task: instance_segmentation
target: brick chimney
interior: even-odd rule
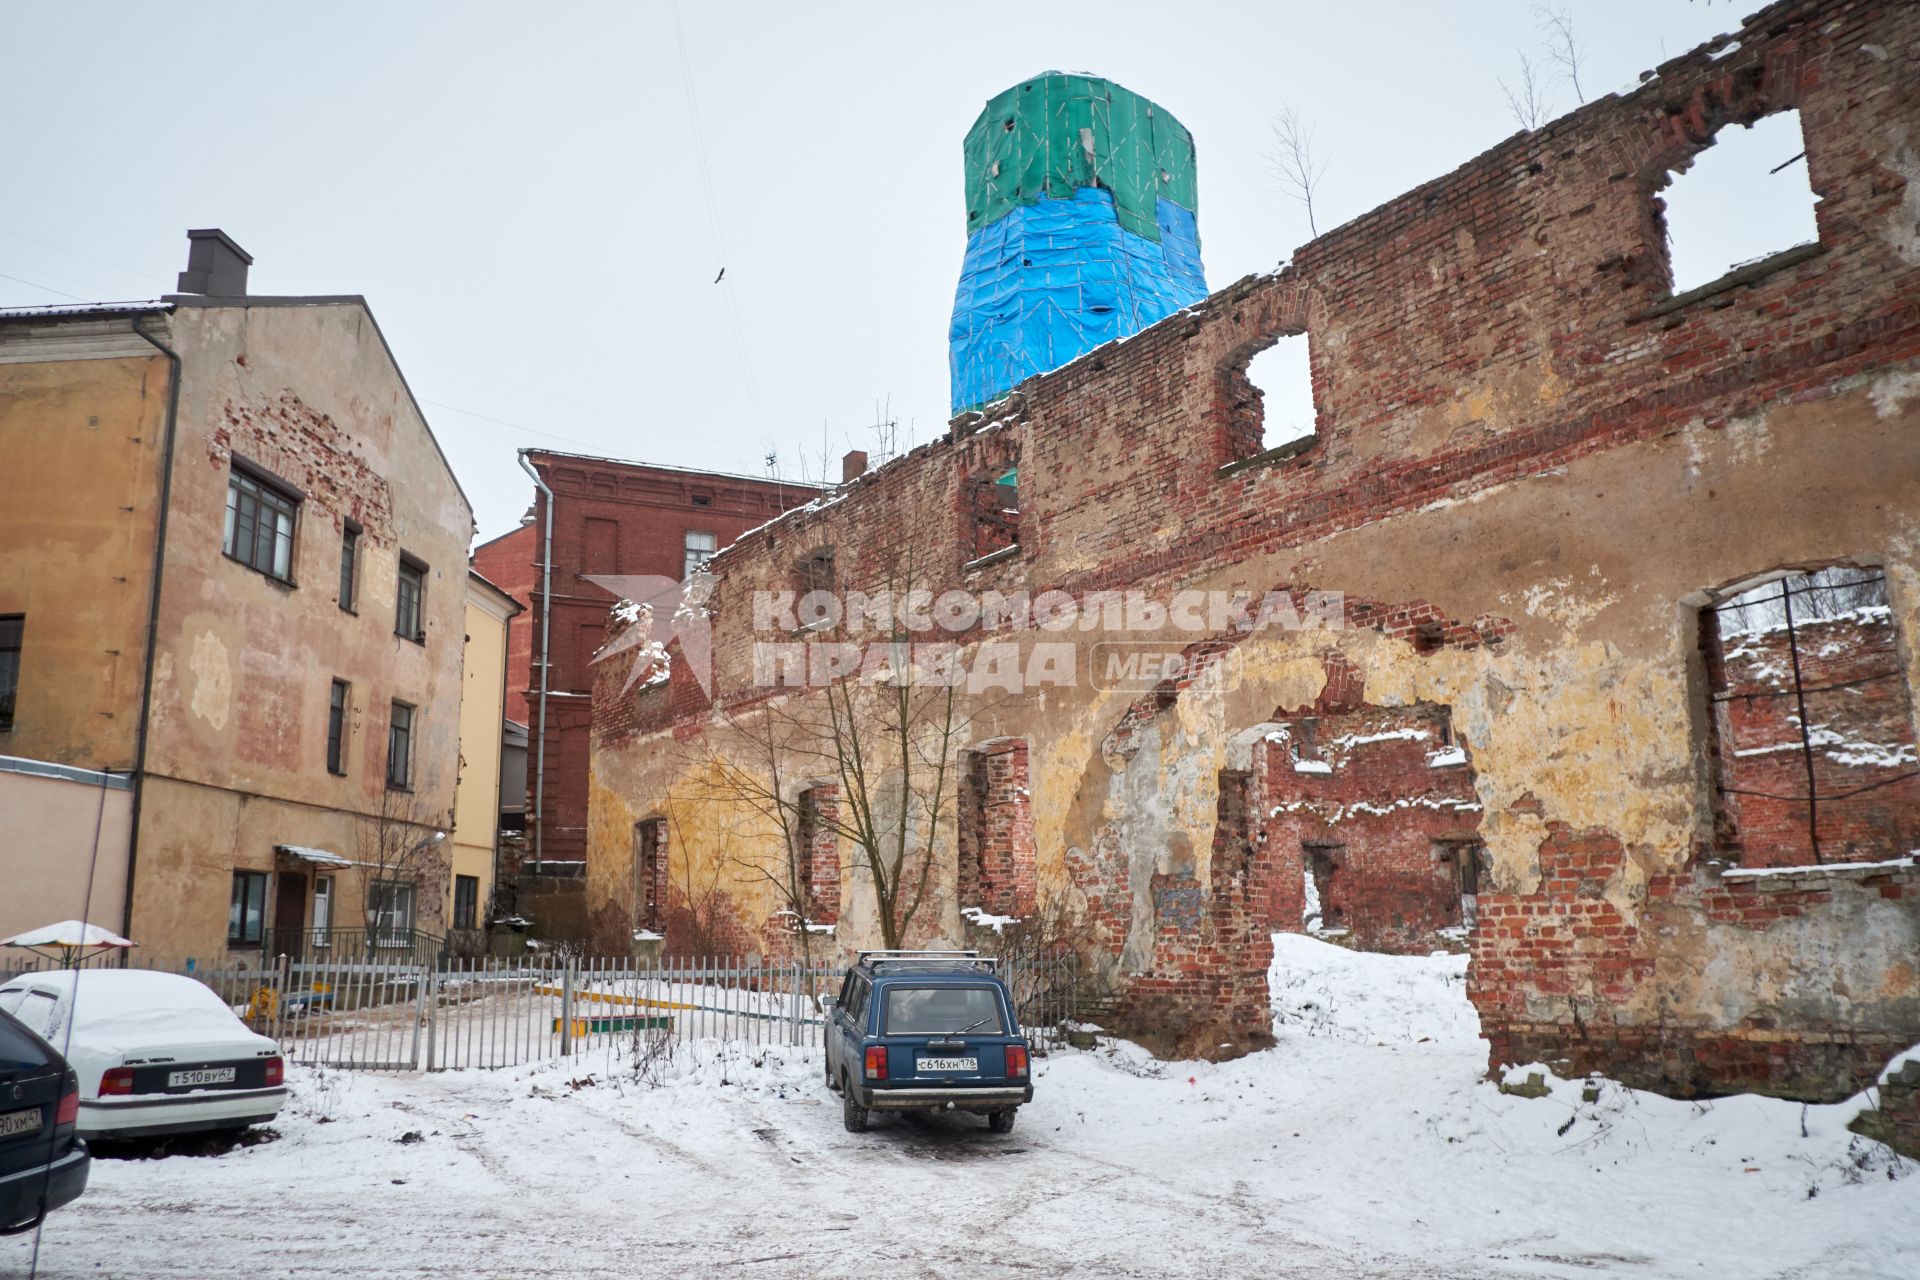
[[[178,292],[224,297],[246,296],[248,268],[254,259],[220,229],[189,229],[190,250],[188,269],[178,274]]]
[[[865,473],[868,465],[868,454],[861,450],[852,450],[843,455],[842,470],[842,483],[849,483]]]

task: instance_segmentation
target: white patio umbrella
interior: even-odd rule
[[[63,968],[75,968],[86,959],[109,950],[133,948],[137,944],[102,927],[77,920],[67,920],[21,933],[0,941],[0,946],[25,949],[45,957],[58,960]]]

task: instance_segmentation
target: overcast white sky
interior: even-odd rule
[[[960,141],[988,96],[1048,67],[1099,72],[1167,106],[1198,141],[1202,251],[1212,288],[1285,260],[1308,230],[1265,167],[1273,116],[1289,102],[1317,127],[1316,146],[1329,161],[1319,213],[1322,231],[1465,161],[1517,129],[1497,81],[1542,44],[1530,0],[1213,3],[679,3],[716,223],[710,215],[672,8],[662,0],[610,3],[171,4],[12,0],[0,4],[0,106],[10,124],[0,180],[0,305],[139,298],[172,292],[190,227],[220,226],[253,254],[252,292],[365,294],[475,505],[482,538],[510,529],[531,498],[512,451],[531,445],[764,475],[770,450],[790,479],[822,453],[867,446],[879,401],[922,441],[944,429],[948,403],[946,329],[964,243]],[[1636,84],[1637,73],[1724,30],[1755,6],[1688,0],[1565,0],[1585,49],[1588,98]],[[1558,110],[1576,105],[1570,85],[1552,84]]]

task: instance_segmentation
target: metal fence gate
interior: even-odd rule
[[[512,1067],[558,1057],[616,1051],[647,1035],[814,1049],[822,1043],[821,998],[838,992],[845,968],[722,958],[676,960],[651,966],[629,958],[568,960],[446,959],[433,964],[343,957],[299,960],[284,957],[263,967],[210,970],[136,962],[136,967],[184,973],[212,988],[250,1027],[277,1040],[290,1064],[396,1072]],[[1001,967],[1024,1030],[1039,1053],[1059,1046],[1076,1018],[1080,972],[1072,956],[1014,957]]]

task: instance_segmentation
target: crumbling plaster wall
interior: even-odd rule
[[[1194,309],[1025,385],[1005,403],[811,509],[745,539],[715,563],[716,697],[749,704],[747,600],[806,546],[835,545],[844,570],[900,526],[953,532],[945,582],[971,590],[1338,590],[1349,602],[1341,629],[1206,637],[1232,655],[1229,680],[1145,693],[1075,685],[974,706],[978,736],[1028,739],[1040,895],[1090,919],[1129,997],[1121,1016],[1167,1047],[1221,1054],[1265,1039],[1266,862],[1215,866],[1219,780],[1254,729],[1357,682],[1369,707],[1445,706],[1471,759],[1488,859],[1470,981],[1496,1061],[1551,1057],[1683,1093],[1754,1087],[1833,1097],[1920,1030],[1912,958],[1920,891],[1910,870],[1744,883],[1699,858],[1712,828],[1696,611],[1711,589],[1775,567],[1853,559],[1885,564],[1910,680],[1920,680],[1920,452],[1917,447],[1920,267],[1903,248],[1911,215],[1901,157],[1920,113],[1919,13],[1832,0],[1777,6],[1756,17],[1731,53],[1709,47],[1671,61],[1647,85],[1512,141],[1301,249],[1289,269],[1233,285]],[[1656,193],[1716,127],[1789,105],[1802,110],[1823,244],[1693,299],[1668,299]],[[595,798],[660,796],[674,775],[664,744],[701,736],[704,698],[596,701]],[[1260,410],[1243,362],[1280,334],[1310,333],[1319,434],[1288,456],[1250,459]],[[983,444],[1009,432],[1020,442],[1020,554],[967,567],[960,486]],[[617,905],[616,835],[595,822],[589,893]],[[1076,633],[1085,674],[1097,635]],[[850,911],[840,942],[863,939]]]
[[[183,371],[155,669],[149,768],[168,785],[150,782],[140,824],[133,921],[138,939],[158,955],[207,957],[225,953],[229,875],[238,868],[306,875],[305,868],[276,868],[275,844],[325,848],[353,859],[387,803],[388,715],[395,698],[415,706],[411,789],[395,807],[424,834],[450,825],[457,772],[471,509],[419,413],[366,307],[357,300],[285,303],[263,300],[245,305],[183,303],[168,319],[164,338],[182,355]],[[267,470],[300,495],[290,583],[277,582],[222,554],[228,479],[235,456]],[[427,564],[422,644],[395,634],[398,564],[403,551]],[[328,702],[335,677],[351,685],[343,777],[325,768]],[[362,526],[355,611],[339,606],[341,535],[348,520]],[[440,932],[444,884],[419,887],[419,928]],[[354,927],[358,893],[335,903],[335,927]],[[342,873],[335,891],[357,892],[364,875]]]

